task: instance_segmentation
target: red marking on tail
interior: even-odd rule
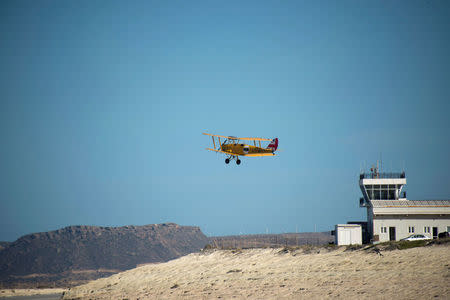
[[[274,152],[277,150],[278,146],[278,138],[274,138],[271,142],[267,147],[267,149],[272,149],[273,153]]]

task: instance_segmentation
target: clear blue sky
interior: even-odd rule
[[[0,1],[0,240],[12,241],[27,233],[51,230],[70,225],[122,226],[172,222],[184,225],[197,225],[208,235],[293,232],[297,231],[329,230],[337,223],[366,219],[365,210],[358,207],[359,196],[358,175],[362,166],[373,163],[382,156],[386,171],[406,169],[409,199],[450,199],[450,1],[414,1]],[[223,155],[206,151],[212,140],[202,135],[203,131],[226,135],[278,138],[283,151],[276,157],[244,159],[241,165],[225,165]]]

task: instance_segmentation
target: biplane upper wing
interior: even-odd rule
[[[219,137],[229,139],[227,138],[233,139],[237,139],[236,137],[230,136],[215,135],[215,134],[204,133],[202,134],[215,137]]]
[[[242,140],[257,141],[272,141],[272,139],[260,138],[239,138],[237,139]]]
[[[258,141],[272,141],[272,139],[258,138],[246,138],[230,136],[214,135],[215,134],[202,133],[205,135],[213,136],[218,137],[230,139],[241,140]]]

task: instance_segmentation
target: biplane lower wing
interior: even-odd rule
[[[251,157],[256,157],[271,156],[275,156],[275,153],[256,153],[252,154],[246,154],[242,156]]]
[[[218,150],[213,149],[209,148],[206,148],[206,150],[208,150],[222,153],[230,155],[234,155],[230,152],[229,152]]]
[[[206,148],[206,150],[208,150],[223,153],[228,155],[237,156],[254,157],[272,156],[276,156],[275,155],[274,153],[263,153],[245,154],[241,154],[237,155],[231,152],[229,152],[218,150],[213,149],[209,148]]]

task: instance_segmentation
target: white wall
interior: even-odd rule
[[[374,218],[373,221],[373,234],[379,236],[379,242],[389,241],[389,227],[396,227],[396,241],[414,234],[423,234],[431,238],[433,233],[432,228],[434,227],[438,227],[438,233],[442,232],[447,231],[447,226],[450,226],[450,219],[378,219]],[[430,233],[424,233],[424,227],[430,227]],[[386,233],[381,233],[381,227],[387,227]],[[414,227],[414,233],[410,233],[407,227]]]
[[[336,237],[336,244],[339,245],[357,245],[357,244],[361,245],[362,243],[362,230],[360,225],[355,225],[343,224],[341,225],[336,225],[335,231]]]

